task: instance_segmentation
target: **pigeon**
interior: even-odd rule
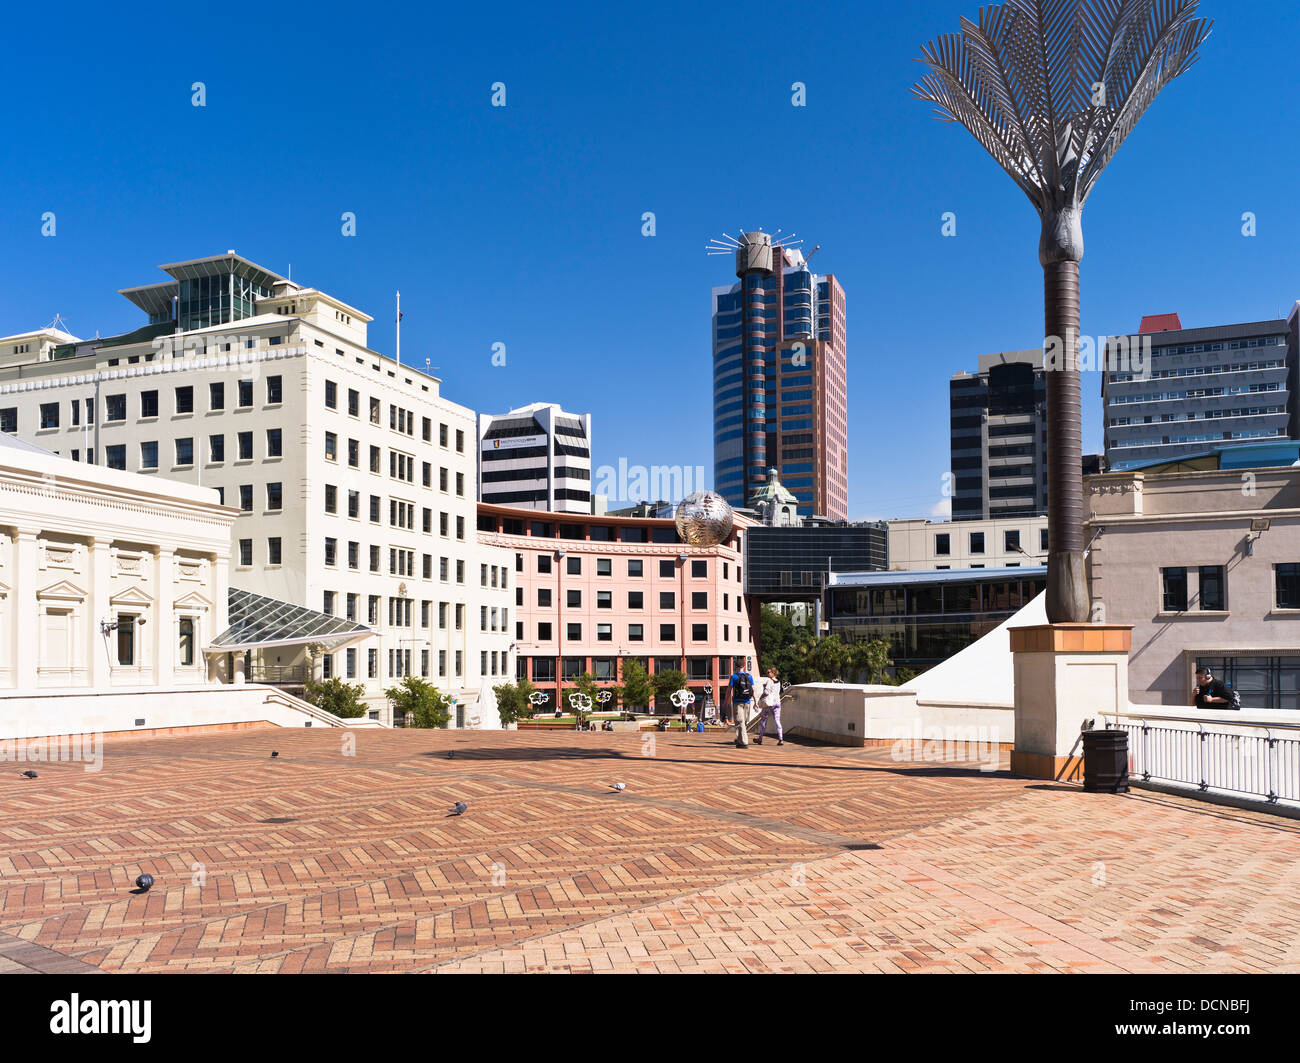
[[[270,755],[272,759],[278,758],[279,754],[279,750],[273,750]]]
[[[621,792],[625,790],[626,784],[622,782],[617,782],[611,785],[611,789],[616,792]]]
[[[457,801],[448,815],[451,816],[457,816],[462,815],[468,808],[468,804],[462,801]]]
[[[152,875],[148,873],[142,873],[135,881],[136,886],[143,892],[147,892],[154,884],[154,880]]]
[[[449,750],[447,753],[447,759],[453,759],[455,754],[455,750]]]
[[[19,774],[24,778],[31,779],[38,778],[38,773],[35,771],[30,769]]]

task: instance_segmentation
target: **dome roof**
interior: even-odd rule
[[[763,503],[774,502],[778,505],[798,505],[798,500],[794,494],[781,484],[779,472],[776,468],[769,468],[767,482],[755,491],[750,500],[751,507],[756,508]]]

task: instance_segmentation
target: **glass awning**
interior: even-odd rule
[[[226,652],[266,647],[320,643],[331,649],[375,634],[372,629],[364,625],[258,594],[231,587],[228,593],[228,628],[206,648],[211,652]]]

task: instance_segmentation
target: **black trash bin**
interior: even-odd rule
[[[1082,732],[1084,759],[1084,791],[1098,793],[1129,793],[1128,762],[1128,732],[1120,729],[1097,729]]]

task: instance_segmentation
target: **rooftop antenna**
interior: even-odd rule
[[[71,334],[71,331],[67,324],[62,318],[60,314],[56,312],[52,321],[45,327],[48,329],[60,329],[65,332]]]
[[[396,331],[396,338],[395,357],[396,363],[400,365],[400,328],[402,317],[402,313],[400,309],[400,291],[396,291],[396,317],[395,321]]]

